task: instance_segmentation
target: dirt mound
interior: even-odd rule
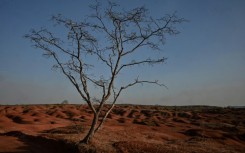
[[[33,122],[26,120],[23,116],[17,115],[13,115],[7,114],[9,115],[6,115],[10,120],[11,118],[14,123],[23,124],[30,124]]]
[[[44,133],[59,134],[78,134],[84,131],[84,128],[80,125],[76,125],[72,126],[60,127],[49,130],[46,130],[41,133]]]
[[[186,135],[194,137],[195,136],[203,137],[203,130],[201,129],[189,129],[183,132],[182,133]]]

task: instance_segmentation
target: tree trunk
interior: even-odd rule
[[[79,142],[82,143],[88,144],[94,135],[95,133],[95,128],[98,121],[98,116],[99,116],[97,112],[95,115],[94,113],[94,117],[92,123],[92,124],[88,133],[84,139]]]
[[[95,130],[95,132],[99,131],[101,128],[103,124],[107,118],[107,117],[115,105],[115,104],[114,102],[110,108],[103,117],[103,118],[98,126]]]

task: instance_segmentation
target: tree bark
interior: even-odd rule
[[[98,113],[95,113],[94,116],[92,123],[92,124],[88,133],[84,139],[79,142],[82,143],[88,144],[91,140],[95,133],[95,128],[97,124],[99,115]]]

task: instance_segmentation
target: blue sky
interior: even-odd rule
[[[122,94],[119,103],[149,104],[170,105],[216,105],[220,106],[237,105],[245,105],[245,16],[245,0],[150,0],[126,0],[122,1],[117,1],[122,7],[128,9],[143,5],[149,9],[150,15],[157,17],[176,11],[178,15],[191,21],[183,24],[178,29],[182,32],[174,37],[169,37],[162,49],[162,54],[169,58],[165,64],[145,68],[137,67],[137,73],[144,78],[153,80],[157,79],[167,85],[168,89],[151,85],[135,86]],[[51,16],[61,13],[66,17],[74,19],[81,19],[92,12],[87,6],[93,1],[87,0],[75,0],[71,1],[59,0],[44,0],[40,1],[28,0],[0,0],[0,66],[0,104],[60,103],[66,99],[72,103],[81,103],[82,101],[78,94],[68,80],[58,72],[51,70],[53,61],[42,57],[41,51],[31,47],[31,43],[22,37],[33,28],[37,29],[41,27],[53,28],[53,24],[50,20]],[[133,73],[129,73],[129,75],[124,75],[125,80],[130,79]]]

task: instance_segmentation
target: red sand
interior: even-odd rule
[[[125,153],[132,152],[184,152],[195,152],[202,153],[217,152],[228,153],[233,152],[241,153],[245,152],[245,109],[237,109],[210,107],[173,107],[149,106],[119,105],[112,111],[103,127],[95,136],[90,146],[77,146],[75,145],[80,139],[84,137],[89,127],[92,117],[91,112],[86,105],[25,105],[21,106],[0,106],[0,153],[8,152],[35,153],[44,152],[48,153],[55,152],[78,152],[86,152],[84,149],[88,152],[93,150],[97,152],[120,152]]]

